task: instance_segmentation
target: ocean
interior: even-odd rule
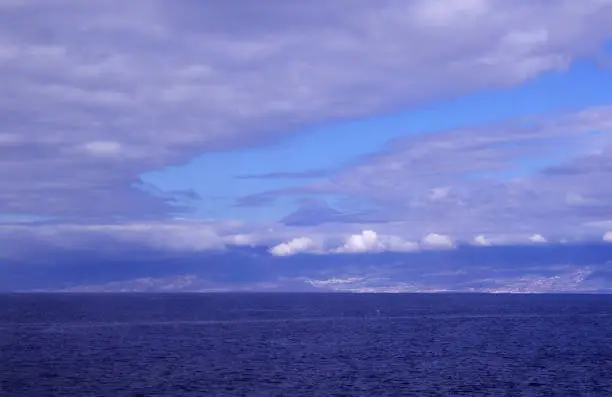
[[[612,295],[398,294],[340,294],[231,293],[220,294],[0,294],[0,397],[101,396],[416,396],[612,396]]]

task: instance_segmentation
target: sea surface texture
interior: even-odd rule
[[[0,296],[0,397],[93,396],[408,396],[612,396],[612,295],[520,295],[398,294],[380,295],[358,294],[231,294],[131,295],[12,294]]]

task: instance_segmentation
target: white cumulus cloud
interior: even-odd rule
[[[346,237],[341,245],[332,246],[329,244],[330,236],[324,241],[315,240],[309,237],[299,237],[272,247],[269,251],[272,255],[279,256],[287,256],[299,253],[311,253],[328,254],[390,252],[412,252],[420,249],[419,244],[394,235],[383,235],[371,230],[365,230],[358,234],[353,234]]]
[[[305,252],[317,252],[320,248],[318,244],[312,239],[308,237],[299,237],[291,240],[291,241],[274,246],[269,251],[272,255],[277,256],[287,256]]]
[[[534,234],[529,238],[531,242],[536,243],[547,243],[547,239],[540,234]]]
[[[479,235],[474,238],[474,244],[482,246],[487,246],[491,245],[491,242],[489,240],[488,241],[484,235]]]
[[[454,247],[454,243],[451,237],[444,235],[434,233],[430,233],[423,238],[421,242],[421,246],[432,248],[450,248]]]
[[[603,237],[603,241],[608,242],[612,242],[612,231],[609,231],[605,233]]]
[[[373,231],[369,230],[365,230],[360,234],[355,234],[348,237],[344,245],[336,249],[336,252],[341,253],[382,252],[380,251],[408,252],[415,251],[419,249],[418,243],[405,240],[397,236],[380,235]]]
[[[363,252],[381,251],[383,247],[382,244],[379,240],[377,233],[369,230],[364,230],[361,234],[357,234],[349,236],[346,240],[345,244],[337,249],[338,252],[352,253]]]

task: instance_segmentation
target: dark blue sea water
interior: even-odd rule
[[[268,396],[612,396],[612,295],[517,295],[401,294],[379,295],[357,294],[317,294],[47,295],[0,295],[0,397],[24,396]]]

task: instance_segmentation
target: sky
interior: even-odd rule
[[[195,2],[183,0],[0,0],[0,229],[0,291],[169,292],[221,291],[466,292],[612,292],[612,23],[612,0],[344,0],[312,2],[215,0]]]

